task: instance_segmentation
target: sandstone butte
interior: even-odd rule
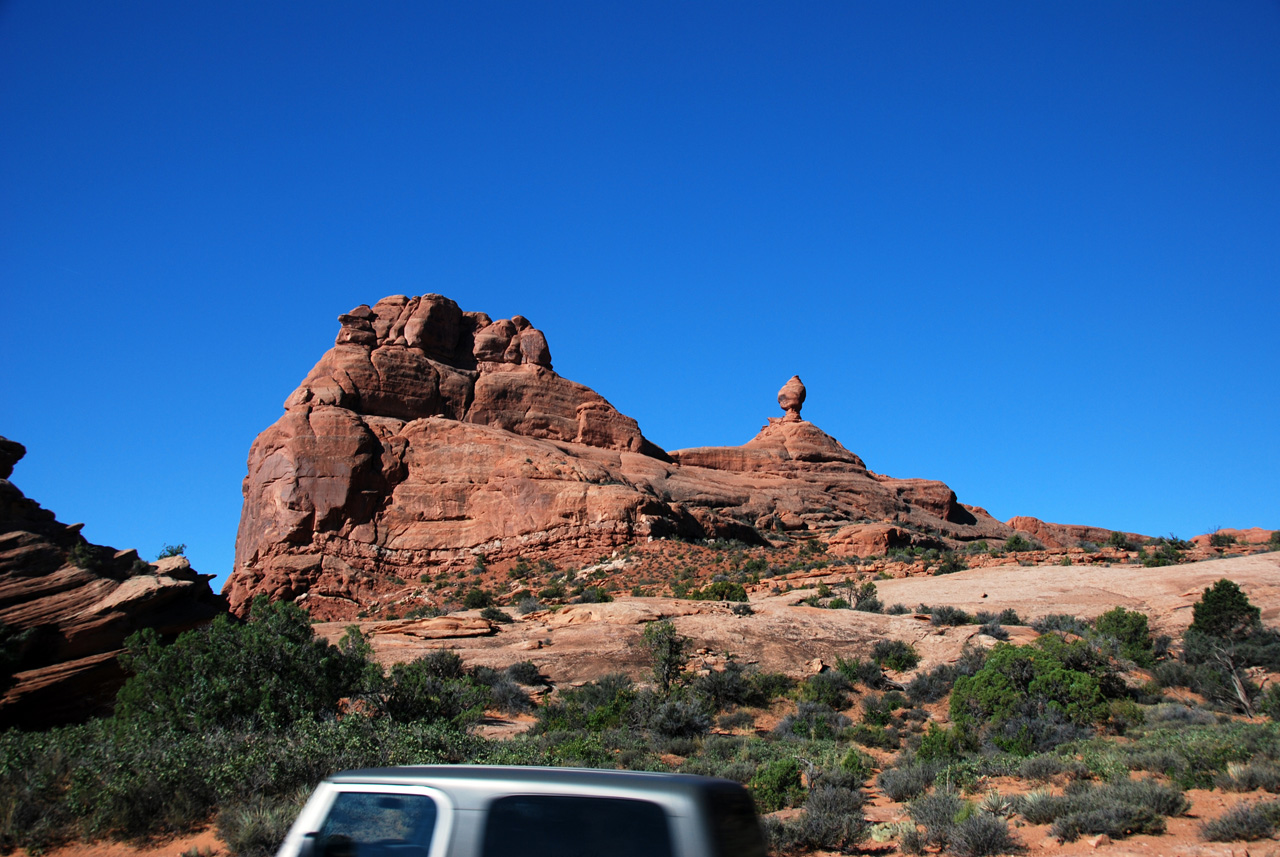
[[[145,627],[170,636],[205,623],[226,610],[225,601],[213,593],[208,584],[213,575],[198,575],[183,556],[169,557],[153,564],[142,561],[135,550],[120,550],[88,543],[80,533],[81,524],[64,525],[9,481],[15,464],[26,454],[24,446],[0,436],[0,635],[5,662],[0,677],[0,727],[42,729],[109,712],[124,675],[117,661],[127,636]]]
[[[800,415],[807,393],[798,376],[787,381],[777,397],[783,412],[744,445],[664,451],[646,439],[635,420],[620,413],[598,393],[555,373],[546,337],[524,317],[494,320],[484,313],[464,311],[448,297],[430,294],[418,297],[392,296],[341,315],[336,341],[284,403],[285,414],[256,438],[250,450],[234,567],[224,590],[233,611],[243,616],[254,596],[299,601],[319,619],[350,619],[379,592],[429,571],[473,566],[478,555],[490,563],[524,559],[585,564],[614,549],[652,539],[734,539],[760,546],[788,533],[822,539],[834,555],[871,555],[910,545],[944,548],[982,539],[1002,541],[1021,529],[1054,544],[1111,531],[1048,524],[1029,517],[1002,524],[981,508],[960,503],[952,489],[939,481],[894,478],[869,471],[861,458]]]

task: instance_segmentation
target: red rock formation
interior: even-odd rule
[[[184,557],[174,557],[147,564],[132,550],[121,551],[87,543],[79,533],[80,525],[65,525],[24,495],[6,478],[26,450],[20,445],[0,437],[0,557],[0,623],[8,668],[0,677],[0,727],[42,728],[83,719],[109,710],[124,676],[115,659],[128,635],[147,626],[169,636],[208,622],[227,607],[208,587],[212,575],[196,575]]]
[[[1115,531],[1097,527],[1048,523],[1033,517],[1017,516],[1006,522],[1008,526],[1020,532],[1031,536],[1049,548],[1062,549],[1076,547],[1083,541],[1097,545],[1104,545]],[[1147,536],[1134,533],[1122,533],[1136,544],[1142,544],[1149,540]]]
[[[418,298],[392,297],[342,315],[337,341],[285,403],[286,413],[252,445],[234,569],[225,590],[234,611],[243,612],[255,593],[302,601],[317,617],[349,618],[397,579],[413,579],[434,566],[470,566],[478,553],[492,560],[547,557],[579,564],[613,548],[651,537],[724,537],[762,544],[770,531],[804,529],[831,531],[857,521],[891,522],[906,542],[940,546],[978,538],[1005,538],[1013,532],[984,513],[965,508],[942,482],[892,479],[869,472],[861,459],[799,414],[806,392],[796,376],[778,394],[785,416],[773,419],[745,446],[692,449],[667,454],[646,440],[634,420],[619,413],[595,392],[554,373],[545,337],[523,317],[494,321],[435,294]]]

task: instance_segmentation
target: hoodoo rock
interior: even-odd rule
[[[961,505],[947,485],[929,480],[895,479],[870,472],[860,458],[799,414],[807,392],[796,376],[777,395],[785,416],[772,419],[745,445],[664,452],[645,438],[635,420],[620,413],[595,391],[556,374],[545,335],[522,316],[496,320],[438,295],[388,297],[342,314],[336,342],[285,402],[285,414],[256,439],[250,450],[235,565],[225,590],[233,610],[242,613],[257,593],[301,602],[318,618],[349,619],[393,587],[435,570],[467,568],[478,560],[588,562],[615,548],[650,538],[730,538],[763,545],[775,531],[806,530],[819,536],[844,533],[834,548],[855,552],[889,538],[880,532],[858,539],[857,527],[890,523],[895,543],[945,547],[976,539],[1005,539],[1014,531],[978,508]]]
[[[791,377],[778,393],[778,403],[785,413],[784,420],[789,421],[797,421],[801,419],[800,413],[806,397],[806,389],[798,375]]]
[[[204,624],[226,609],[225,601],[210,590],[211,575],[196,574],[184,557],[170,557],[151,564],[139,559],[137,552],[90,544],[80,534],[80,524],[65,525],[22,493],[7,477],[26,450],[21,445],[0,437],[0,547],[0,628],[5,642],[5,672],[0,675],[0,727],[42,728],[81,720],[109,711],[124,676],[116,660],[128,635],[147,627],[167,636]]]

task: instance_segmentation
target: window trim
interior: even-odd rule
[[[436,805],[437,815],[428,857],[446,857],[454,821],[454,806],[447,794],[436,788],[418,785],[362,783],[338,783],[322,782],[305,806],[281,846],[279,854],[294,857],[298,854],[305,836],[317,832],[340,794],[353,793],[425,796],[433,800]]]

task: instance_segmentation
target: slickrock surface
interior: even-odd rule
[[[807,392],[797,376],[788,381],[777,397],[784,412],[744,445],[664,452],[644,438],[635,420],[619,413],[598,393],[555,374],[545,336],[523,317],[494,320],[438,295],[390,297],[342,315],[336,342],[287,400],[284,415],[256,439],[250,451],[234,568],[225,590],[233,610],[243,613],[255,594],[301,601],[319,618],[350,618],[379,594],[428,570],[469,567],[480,554],[490,563],[546,558],[579,565],[617,547],[654,538],[730,538],[763,545],[772,533],[803,530],[833,535],[844,529],[835,549],[855,553],[889,544],[943,547],[977,539],[1005,539],[1014,532],[979,508],[966,506],[940,481],[889,478],[869,471],[861,459],[799,414]],[[858,526],[895,525],[860,537]]]
[[[136,552],[88,544],[79,533],[81,524],[66,525],[24,495],[7,477],[26,450],[19,444],[0,437],[0,557],[0,612],[7,665],[0,677],[0,726],[39,728],[81,720],[108,710],[124,677],[115,659],[128,635],[147,626],[162,634],[172,635],[205,623],[226,609],[225,601],[209,589],[210,575],[196,574],[184,557],[171,557],[149,564],[139,559]]]
[[[912,643],[923,659],[912,674],[955,659],[966,642],[989,646],[995,641],[980,634],[980,625],[932,626],[927,615],[893,615],[806,606],[800,602],[822,582],[839,592],[850,571],[843,568],[785,581],[797,588],[775,593],[776,579],[754,586],[750,596],[751,615],[736,615],[728,603],[691,601],[664,597],[619,599],[610,603],[571,605],[521,616],[508,609],[514,623],[493,625],[490,634],[426,637],[415,632],[418,620],[359,623],[371,636],[376,658],[386,664],[411,660],[440,646],[455,650],[466,662],[502,668],[520,660],[532,660],[555,685],[581,684],[612,672],[623,672],[640,681],[648,680],[651,661],[640,641],[646,622],[668,618],[698,653],[691,668],[717,668],[730,657],[766,671],[801,677],[821,667],[833,667],[837,658],[867,657],[876,640],[897,639]],[[1238,582],[1261,612],[1264,624],[1280,624],[1280,551],[1154,568],[1128,566],[1026,567],[1011,565],[972,569],[942,576],[909,577],[874,581],[883,604],[953,606],[971,612],[1014,609],[1025,622],[1049,614],[1068,614],[1091,618],[1119,605],[1148,614],[1154,632],[1181,636],[1192,619],[1191,607],[1208,587],[1223,576]],[[336,643],[349,623],[334,622],[315,625],[317,633]],[[1026,643],[1038,636],[1029,626],[1005,626],[1013,643]]]

